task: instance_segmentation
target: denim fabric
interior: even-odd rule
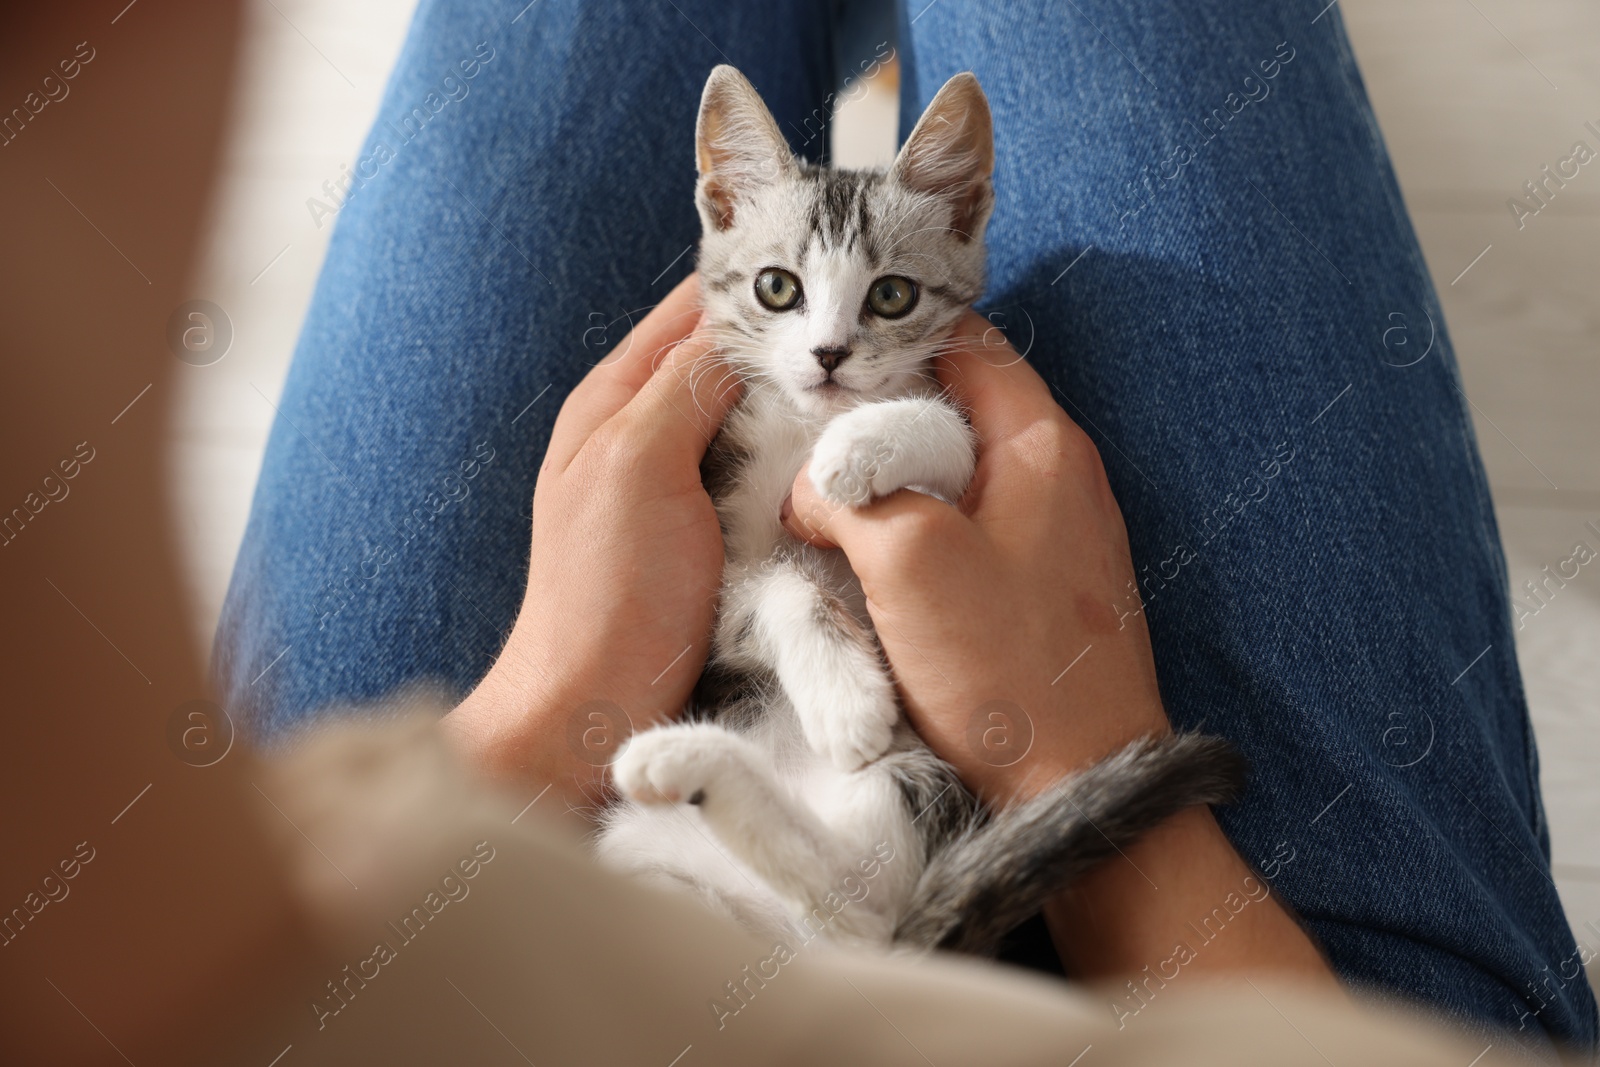
[[[991,228],[988,309],[1098,444],[1128,524],[1140,582],[1117,610],[1147,613],[1167,708],[1177,727],[1205,727],[1236,740],[1255,766],[1248,796],[1219,815],[1232,841],[1299,913],[1346,980],[1418,1000],[1502,1046],[1496,1025],[1548,1057],[1552,1039],[1592,1046],[1597,1014],[1550,876],[1536,759],[1512,642],[1504,566],[1486,483],[1444,323],[1337,12],[1317,3],[917,1],[900,15],[904,131],[948,75],[974,69],[992,100],[997,138],[997,207]],[[356,170],[289,376],[218,637],[217,670],[231,707],[261,739],[279,737],[335,703],[368,700],[424,678],[463,694],[491,663],[521,599],[533,478],[561,397],[645,309],[690,269],[694,238],[692,129],[702,81],[712,64],[731,61],[753,79],[796,148],[819,155],[837,72],[828,3],[623,3],[544,0],[525,9],[481,0],[424,0]]]

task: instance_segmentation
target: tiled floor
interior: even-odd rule
[[[1584,167],[1520,228],[1506,202],[1580,140],[1599,150],[1600,86],[1591,43],[1600,31],[1600,11],[1579,0],[1412,0],[1343,0],[1342,8],[1451,326],[1492,484],[1515,588],[1569,557],[1580,540],[1599,552],[1600,486],[1600,357],[1600,308],[1591,296],[1600,256],[1600,165]],[[351,158],[368,125],[409,16],[410,4],[370,0],[253,0],[237,120],[209,252],[193,292],[222,305],[234,322],[236,341],[227,358],[208,368],[186,368],[173,457],[177,522],[188,560],[200,642],[208,641],[242,530],[272,411],[331,226],[318,229],[305,204]],[[1559,886],[1578,934],[1600,944],[1600,571],[1597,561],[1525,618],[1518,646],[1540,746]],[[892,129],[893,104],[870,95],[856,116],[866,129]],[[871,158],[871,142],[840,146],[841,163]]]

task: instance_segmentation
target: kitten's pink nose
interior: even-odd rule
[[[824,370],[831,374],[839,364],[849,357],[850,349],[845,346],[821,346],[811,349],[812,353]]]

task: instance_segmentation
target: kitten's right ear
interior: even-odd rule
[[[710,74],[704,90],[696,130],[696,156],[700,176],[696,201],[708,226],[723,230],[732,225],[736,203],[751,190],[797,171],[795,159],[775,121],[751,83],[731,65],[718,65]]]

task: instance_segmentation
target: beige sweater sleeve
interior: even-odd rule
[[[998,965],[946,957],[862,955],[814,944],[765,945],[682,895],[651,890],[597,867],[569,832],[536,803],[496,795],[457,768],[428,723],[378,730],[341,729],[321,736],[276,767],[271,786],[286,815],[281,842],[300,898],[317,932],[318,958],[278,993],[266,1028],[291,1045],[295,1062],[613,1064],[696,1067],[714,1064],[1083,1064],[1429,1064],[1464,1067],[1481,1052],[1416,1019],[1269,984],[1183,989],[1171,982],[1147,1011],[1120,1020],[1109,995]],[[1494,1047],[1476,1064],[1503,1062]]]

